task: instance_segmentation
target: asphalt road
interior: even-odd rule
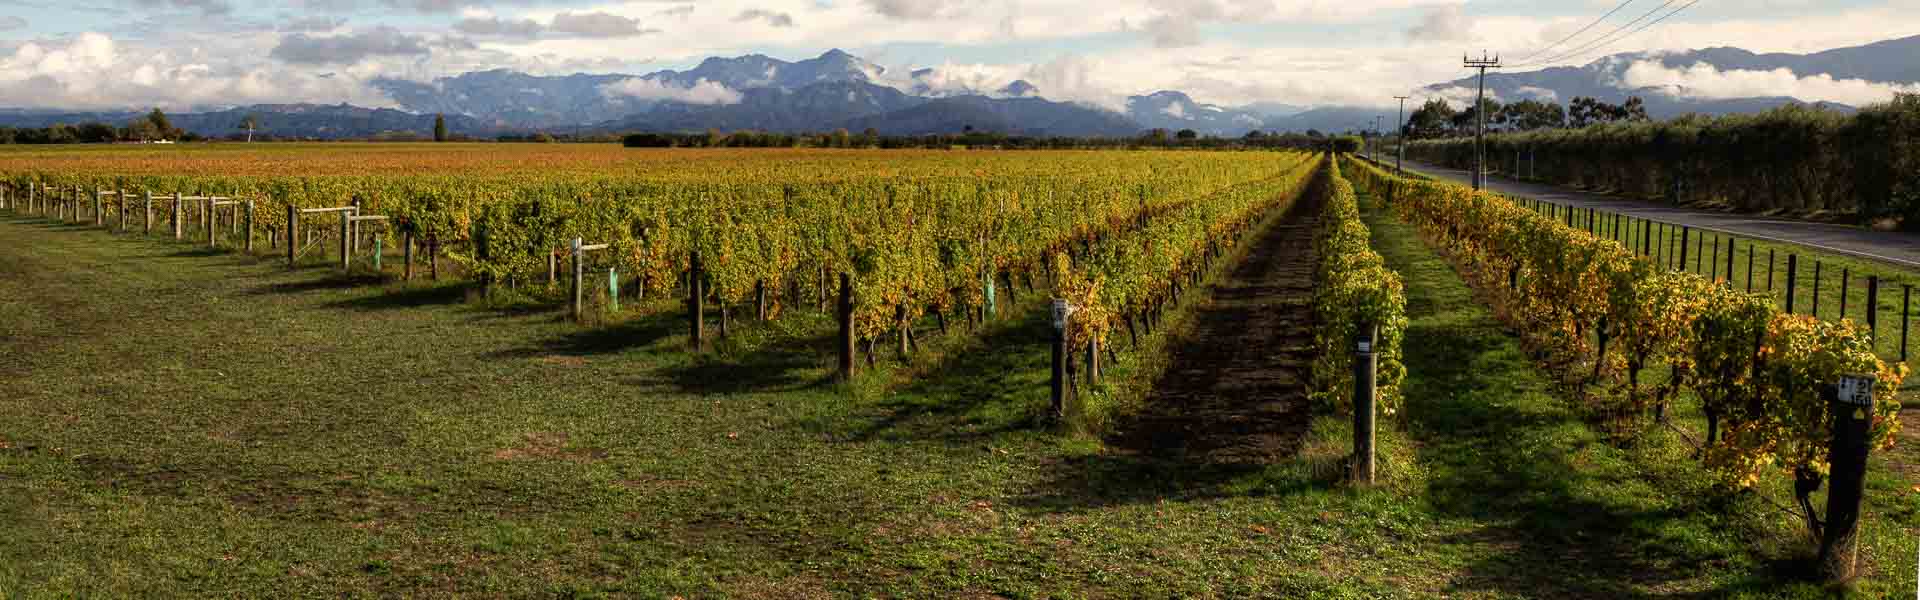
[[[1551,203],[1619,213],[1633,217],[1771,241],[1797,244],[1826,251],[1880,261],[1904,267],[1920,269],[1920,234],[1876,231],[1863,228],[1671,207],[1637,200],[1587,193],[1550,185],[1518,182],[1491,175],[1486,183],[1489,189],[1504,194],[1527,197]],[[1471,172],[1410,161],[1405,162],[1408,169],[1440,179],[1471,185]]]

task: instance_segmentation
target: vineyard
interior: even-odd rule
[[[11,197],[25,199],[31,211],[116,227],[192,231],[212,245],[265,246],[286,257],[289,267],[325,259],[315,244],[337,244],[344,265],[366,249],[405,248],[405,274],[412,276],[417,246],[438,277],[441,256],[491,294],[556,284],[565,261],[580,275],[606,273],[607,288],[637,301],[675,296],[689,300],[696,351],[704,339],[705,304],[718,302],[722,337],[734,308],[750,304],[759,321],[799,307],[843,301],[842,375],[853,371],[856,345],[872,365],[882,338],[897,340],[902,355],[915,346],[911,325],[931,315],[945,332],[949,318],[973,324],[992,312],[997,298],[1035,290],[1035,278],[1074,308],[1068,346],[1085,349],[1091,379],[1098,380],[1101,343],[1123,329],[1132,343],[1261,216],[1303,193],[1320,160],[1308,153],[1128,153],[1053,153],[1040,162],[1023,155],[927,152],[872,155],[796,150],[773,162],[749,152],[590,151],[517,153],[511,161],[481,151],[336,153],[318,149],[298,150],[298,161],[282,160],[280,149],[253,154],[206,149],[184,158],[150,159],[137,151],[13,153],[0,161]],[[578,239],[605,251],[576,259],[570,247]],[[364,227],[361,219],[385,219],[386,227]],[[218,209],[246,198],[245,211]]]
[[[1827,566],[1831,532],[1860,528],[1866,572],[1900,579],[1906,475],[1873,475],[1866,514],[1819,507],[1865,476],[1834,440],[1854,420],[1879,472],[1901,434],[1899,348],[1852,320],[1821,321],[1754,289],[1751,242],[1743,292],[1730,246],[1699,274],[1638,238],[1458,185],[1398,176],[1359,159],[1304,152],[677,150],[461,144],[208,146],[175,149],[69,148],[0,152],[1,234],[0,323],[0,375],[22,384],[0,409],[0,490],[40,490],[0,502],[0,521],[28,533],[1,554],[0,586],[126,594],[284,588],[414,595],[591,592],[699,596],[1419,595],[1614,596],[1653,589],[1728,592],[1808,579],[1758,566],[1775,558],[1779,516],[1747,514],[1774,496]],[[1616,554],[1578,582],[1483,568],[1562,555],[1574,546]],[[195,564],[150,565],[107,541],[157,534]],[[91,559],[51,549],[72,539],[147,576],[88,581]],[[1877,403],[1848,419],[1831,384],[1863,374]],[[110,523],[72,521],[74,511],[140,506]],[[293,530],[300,544],[260,543]]]

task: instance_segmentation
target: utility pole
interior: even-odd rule
[[[1370,154],[1370,161],[1377,163],[1377,146],[1380,141],[1381,135],[1381,122],[1384,118],[1383,115],[1377,115],[1374,122],[1374,134],[1375,142],[1372,146],[1373,150]]]
[[[1396,126],[1396,172],[1404,176],[1403,160],[1404,162],[1404,149],[1405,141],[1404,136],[1407,128],[1404,116],[1404,105],[1409,96],[1398,96],[1394,97],[1399,101],[1399,114]]]
[[[1501,62],[1498,56],[1488,58],[1483,50],[1483,59],[1472,59],[1463,54],[1463,63],[1466,68],[1479,70],[1479,90],[1474,110],[1476,115],[1477,127],[1475,139],[1476,158],[1473,179],[1473,186],[1476,191],[1482,189],[1486,172],[1485,165],[1484,136],[1486,117],[1484,108],[1485,98],[1485,75],[1488,68],[1501,68]]]

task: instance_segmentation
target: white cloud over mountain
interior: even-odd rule
[[[508,68],[542,75],[581,71],[639,73],[692,66],[704,57],[764,53],[793,58],[840,46],[891,68],[886,81],[904,89],[916,84],[904,74],[920,66],[936,66],[941,78],[929,84],[991,91],[1019,79],[1034,83],[1046,97],[1114,107],[1128,95],[1180,88],[1207,102],[1390,105],[1392,95],[1465,75],[1455,55],[1484,48],[1517,57],[1572,32],[1605,9],[1583,0],[1489,7],[1457,0],[1349,0],[1341,2],[1283,2],[1275,0],[800,0],[295,0],[265,5],[224,0],[115,0],[119,13],[48,3],[0,24],[1,83],[23,83],[36,76],[58,84],[52,93],[33,93],[11,84],[0,96],[5,105],[55,107],[269,101],[382,103],[362,82],[381,76],[425,81],[470,70]],[[1761,51],[1808,51],[1898,37],[1920,31],[1920,0],[1884,0],[1749,11],[1703,8],[1569,62],[1577,64],[1611,51],[1730,45]],[[1649,81],[1675,81],[1700,94],[1785,82],[1747,74],[1705,73],[1638,73]],[[245,92],[223,95],[134,85],[134,73],[146,66],[158,81],[191,81]],[[1795,80],[1789,83],[1826,99],[1862,97],[1856,85]],[[103,42],[115,54],[107,66],[86,62]],[[706,89],[700,98],[726,98]]]
[[[1671,68],[1656,60],[1637,61],[1626,69],[1622,79],[1629,87],[1661,87],[1673,95],[1684,98],[1723,99],[1780,96],[1792,97],[1805,101],[1827,101],[1859,106],[1885,101],[1897,93],[1920,93],[1920,84],[1877,83],[1859,79],[1838,79],[1826,74],[1799,76],[1789,69],[1759,70],[1722,70],[1710,64],[1698,63],[1682,68]]]

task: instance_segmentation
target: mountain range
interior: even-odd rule
[[[481,136],[543,131],[582,132],[748,130],[803,132],[871,129],[890,135],[950,133],[972,130],[1043,136],[1134,136],[1151,129],[1192,130],[1206,135],[1238,136],[1250,131],[1346,131],[1393,112],[1391,107],[1333,106],[1310,107],[1270,102],[1231,106],[1203,103],[1178,90],[1128,97],[1118,108],[1048,98],[1048,90],[1022,79],[990,88],[933,67],[897,73],[836,48],[815,58],[790,62],[759,54],[709,58],[686,71],[666,70],[642,75],[602,74],[539,76],[505,70],[478,71],[429,81],[375,79],[371,84],[391,98],[399,109],[310,104],[260,105],[173,115],[174,125],[205,135],[230,135],[244,116],[258,115],[263,133],[284,137],[332,138],[365,137],[394,133],[429,134],[435,114],[444,114],[454,133]],[[1615,103],[1638,94],[1655,118],[1695,112],[1714,114],[1753,112],[1797,101],[1789,89],[1757,96],[1693,87],[1693,81],[1674,73],[1787,70],[1799,78],[1819,76],[1912,86],[1920,81],[1920,36],[1809,54],[1758,54],[1735,48],[1711,48],[1685,52],[1616,54],[1579,66],[1486,75],[1488,95],[1506,101],[1537,97],[1565,102],[1580,95]],[[89,121],[121,123],[140,117],[137,111],[80,113],[40,110],[0,109],[0,125],[33,127]],[[1427,86],[1414,94],[1459,99],[1478,82],[1467,78]]]

